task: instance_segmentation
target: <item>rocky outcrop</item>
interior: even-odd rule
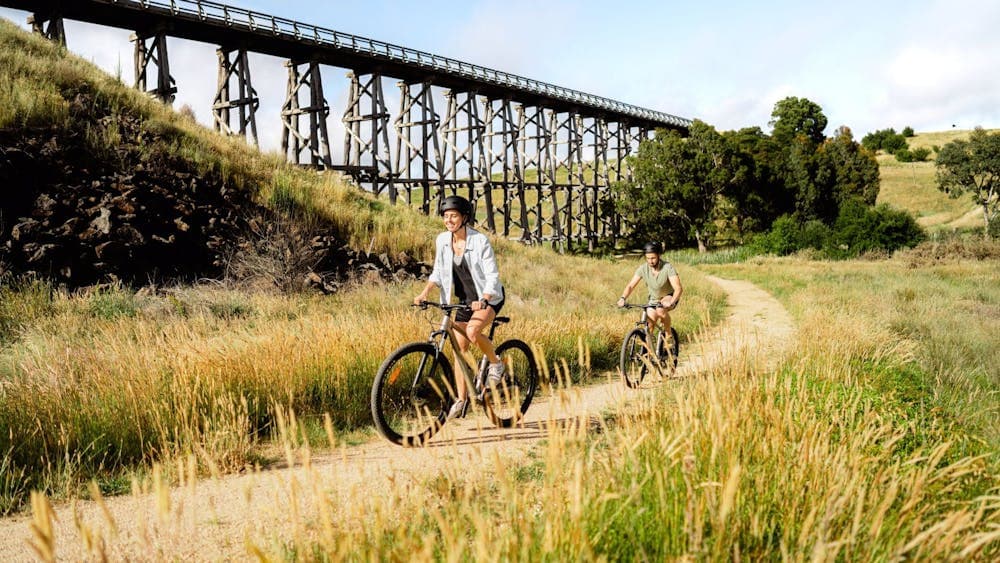
[[[114,115],[68,130],[0,130],[0,271],[33,274],[73,288],[114,279],[131,284],[259,275],[252,270],[253,259],[277,252],[266,273],[280,288],[311,287],[324,291],[336,291],[345,280],[358,275],[388,279],[425,276],[429,267],[406,257],[371,256],[348,247],[334,235],[332,227],[303,232],[295,222],[253,202],[246,192],[229,187],[218,174],[197,174],[188,163],[160,148],[169,144],[167,139],[142,127],[138,119]],[[87,137],[97,135],[121,138],[121,146],[97,155]],[[87,106],[78,99],[73,106]],[[247,264],[233,266],[240,259]]]

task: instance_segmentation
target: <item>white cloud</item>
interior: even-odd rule
[[[888,58],[882,68],[884,84],[879,90],[872,111],[896,123],[910,123],[919,130],[938,129],[954,124],[961,128],[970,128],[979,125],[990,127],[1000,125],[1000,74],[996,71],[1000,63],[1000,37],[996,34],[995,25],[1000,19],[1000,5],[988,2],[966,1],[951,1],[934,5],[905,29],[907,39]]]

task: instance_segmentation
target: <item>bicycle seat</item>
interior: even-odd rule
[[[493,323],[493,324],[497,325],[504,324],[510,322],[510,318],[505,316],[499,316],[494,318]]]

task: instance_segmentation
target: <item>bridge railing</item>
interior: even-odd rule
[[[186,17],[233,27],[240,27],[256,33],[270,33],[299,41],[331,46],[338,49],[349,49],[369,56],[416,65],[478,81],[549,97],[677,127],[690,127],[691,120],[532,79],[381,41],[354,35],[207,0],[97,0],[105,3],[131,6],[143,9],[167,12],[175,16]]]

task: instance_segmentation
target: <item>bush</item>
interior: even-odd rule
[[[900,248],[915,246],[927,236],[912,216],[905,212],[893,209],[884,204],[874,208],[869,207],[861,201],[849,200],[843,204],[833,228],[817,220],[801,222],[790,216],[782,216],[773,223],[771,231],[755,238],[750,247],[753,252],[763,254],[787,255],[806,249],[816,249],[820,258],[850,258],[865,254],[888,254]]]
[[[915,133],[912,127],[908,126],[902,130],[901,134],[905,137],[909,138],[915,136]]]
[[[897,133],[893,128],[889,128],[865,135],[862,139],[861,144],[866,148],[874,152],[878,150],[882,150],[890,154],[894,154],[899,150],[907,148],[907,144],[906,137],[902,134]]]
[[[799,249],[810,248],[821,250],[827,247],[832,233],[830,227],[818,220],[811,220],[802,225],[798,239],[799,243]]]
[[[883,139],[881,148],[887,153],[894,154],[901,150],[907,150],[907,143],[905,137],[896,133],[895,135],[887,136]]]
[[[924,147],[920,147],[912,150],[906,149],[901,149],[895,152],[896,159],[900,162],[926,162],[930,155],[930,150]]]
[[[800,248],[800,228],[798,223],[792,216],[784,215],[775,220],[770,231],[759,235],[752,241],[751,246],[755,252],[763,254],[775,254],[781,256],[793,253]]]
[[[832,257],[839,258],[855,257],[861,254],[882,250],[890,253],[901,248],[914,246],[925,239],[926,235],[913,216],[904,211],[894,209],[885,204],[872,208],[859,201],[848,201],[843,205],[834,226],[830,245],[827,249],[827,254]]]

